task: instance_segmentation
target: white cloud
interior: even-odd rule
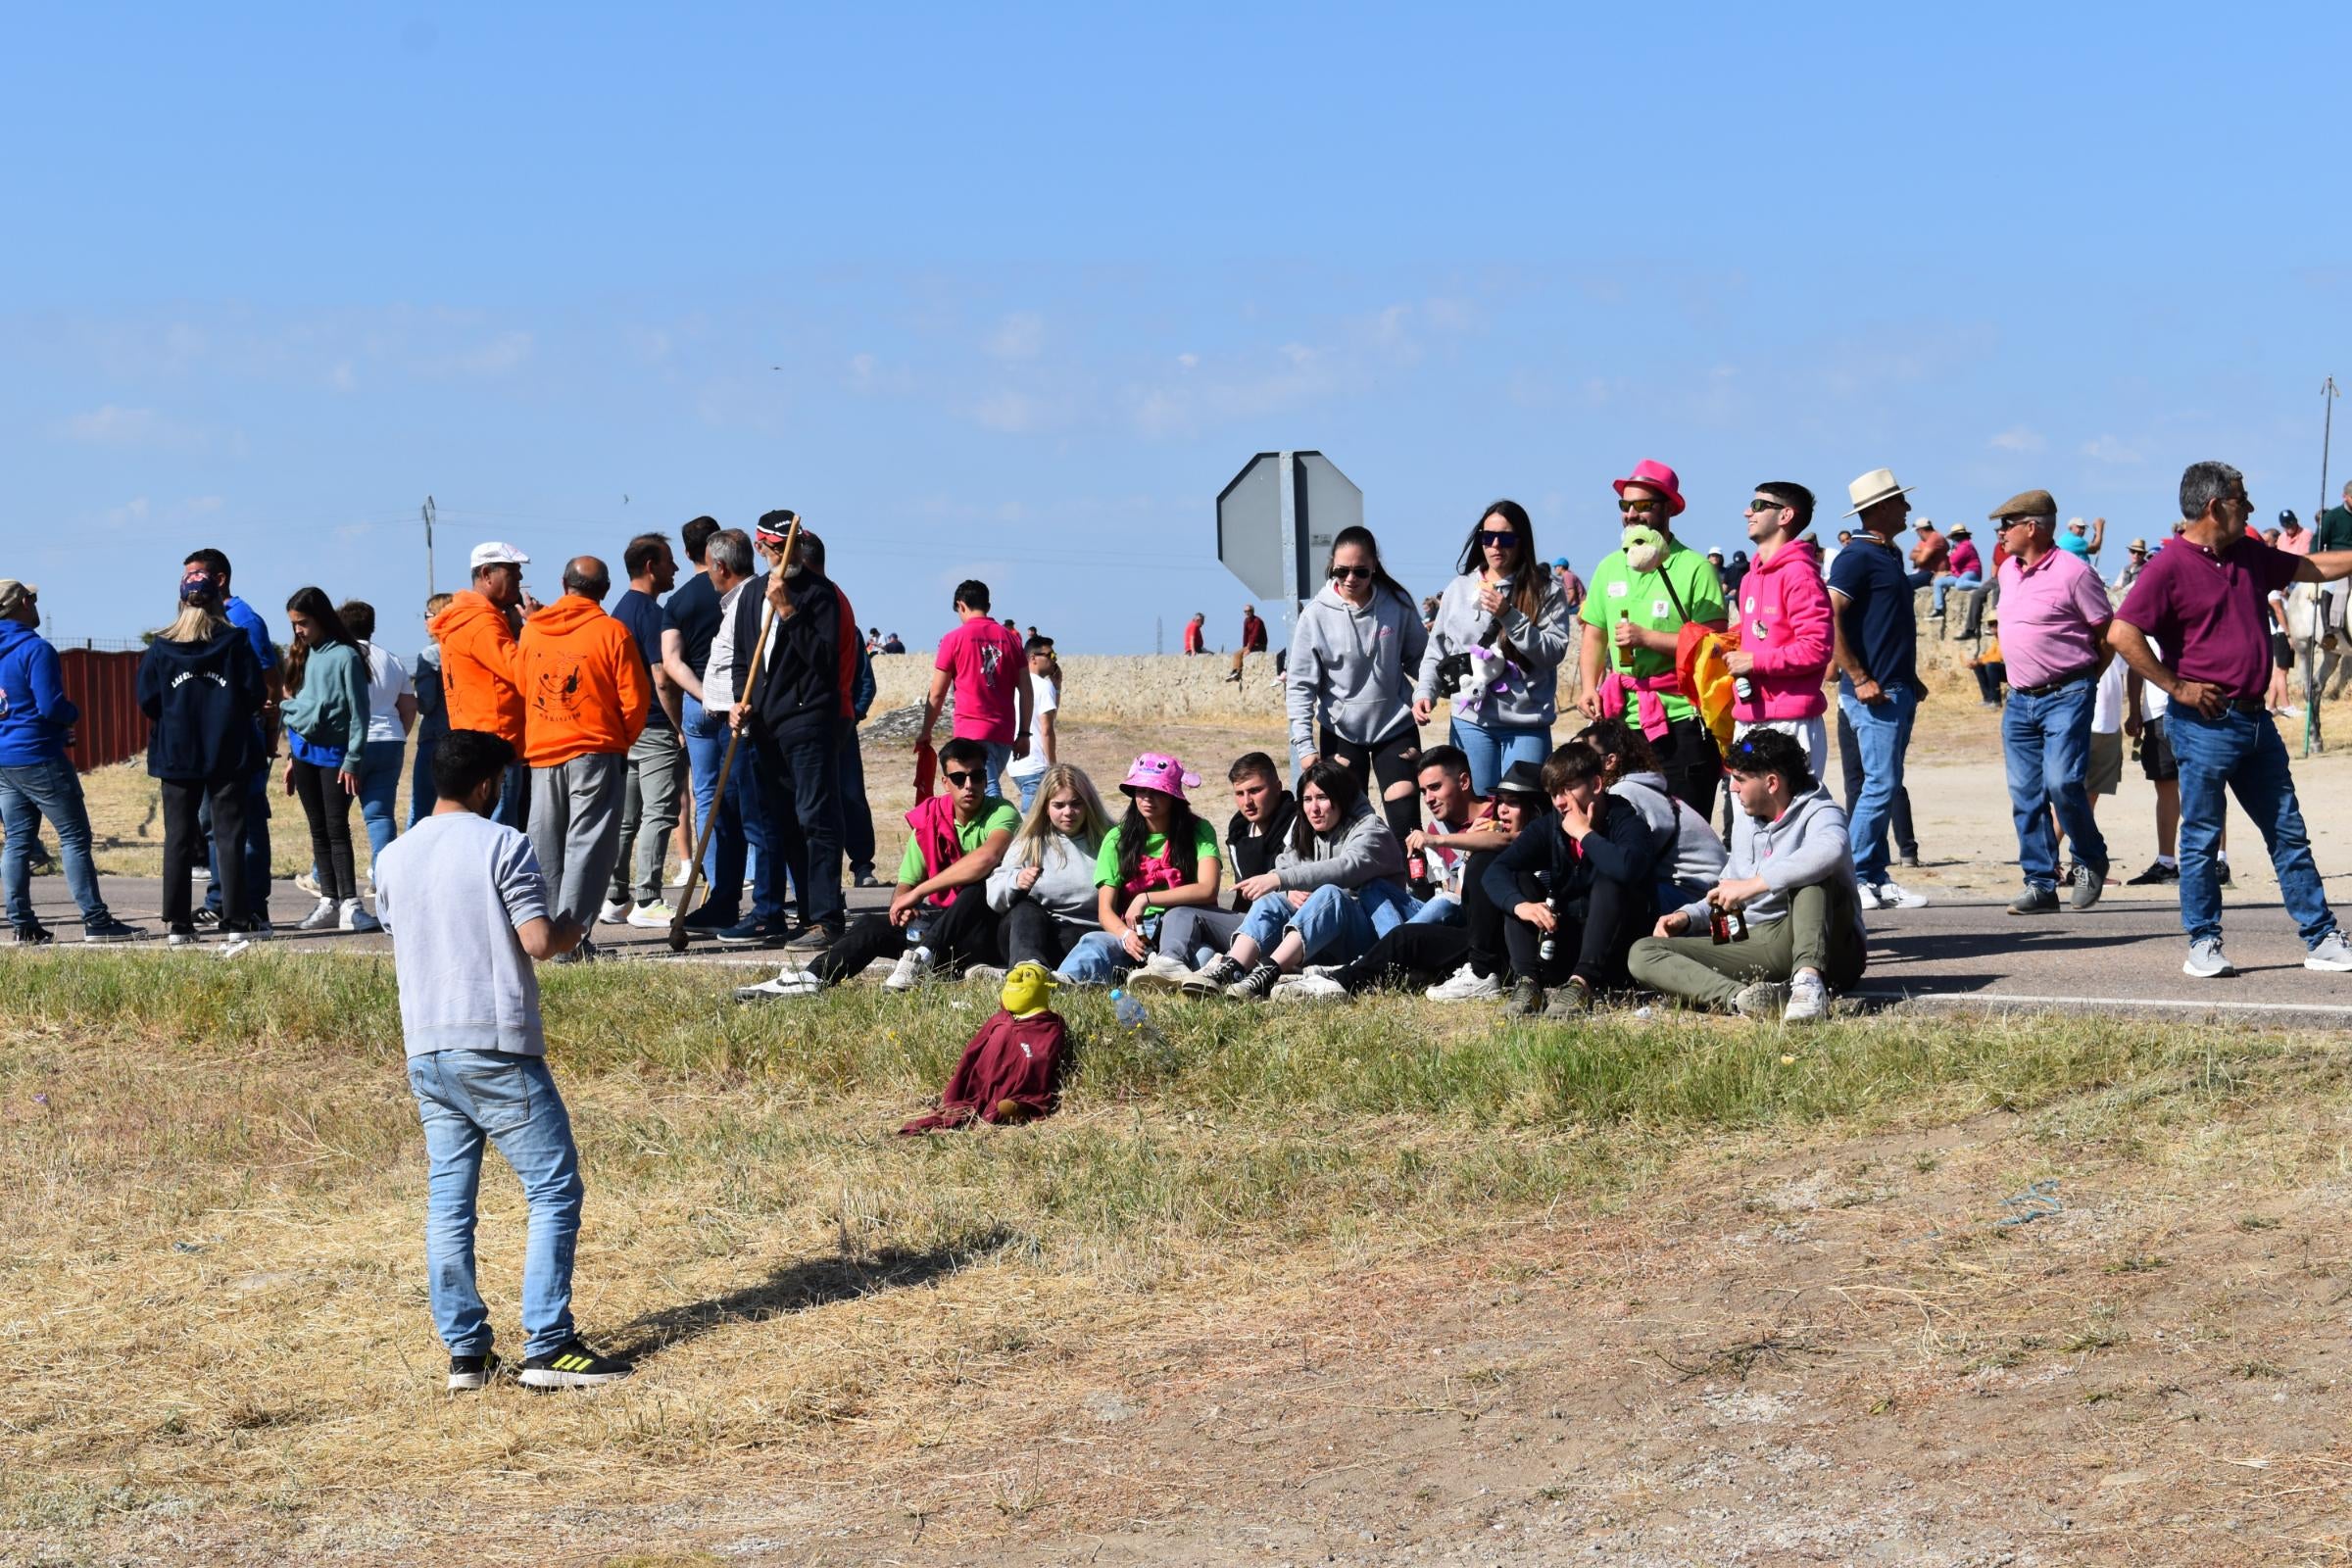
[[[1990,436],[1987,445],[1996,450],[2018,453],[2036,453],[2045,449],[2047,444],[2045,437],[2031,429],[2019,424]]]
[[[1041,313],[1021,312],[1007,316],[989,339],[986,348],[991,357],[1007,362],[1033,360],[1041,353],[1045,332],[1045,321]]]
[[[2083,444],[2080,449],[2082,456],[2098,463],[2119,466],[2138,465],[2144,461],[2144,455],[2134,447],[2117,437],[2103,434]]]
[[[145,522],[151,509],[148,497],[140,495],[120,507],[109,509],[102,516],[103,523],[111,527],[119,527]]]
[[[1189,370],[1197,368],[1200,363],[1200,357],[1195,353],[1187,352],[1178,355],[1176,362],[1180,368]]]

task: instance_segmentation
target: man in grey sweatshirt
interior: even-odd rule
[[[1756,729],[1733,743],[1726,760],[1738,807],[1731,852],[1722,879],[1703,899],[1661,916],[1652,937],[1634,944],[1628,965],[1636,981],[1673,997],[1756,1017],[1780,1007],[1785,1023],[1812,1022],[1827,1016],[1829,992],[1851,988],[1866,968],[1866,942],[1845,815],[1808,772],[1801,744],[1783,733]]]

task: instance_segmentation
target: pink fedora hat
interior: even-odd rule
[[[1680,492],[1678,475],[1671,467],[1650,459],[1639,462],[1627,477],[1613,481],[1613,488],[1621,497],[1628,484],[1638,484],[1662,494],[1669,500],[1670,515],[1681,515],[1686,504]]]
[[[1184,801],[1186,788],[1199,787],[1202,781],[1199,775],[1185,769],[1180,760],[1171,755],[1148,752],[1138,757],[1120,786],[1123,792],[1145,787]]]

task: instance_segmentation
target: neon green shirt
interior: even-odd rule
[[[972,853],[991,834],[999,831],[1015,832],[1021,823],[1017,808],[1008,803],[994,802],[971,823],[957,822],[956,830],[959,849],[964,854]],[[903,854],[897,880],[901,886],[915,886],[926,880],[920,844],[910,835]]]
[[[1628,564],[1622,549],[1606,557],[1595,568],[1578,618],[1599,629],[1607,640],[1621,615],[1642,629],[1675,634],[1688,622],[1723,622],[1728,616],[1720,580],[1706,557],[1676,539],[1656,571],[1637,574]],[[1615,668],[1644,678],[1671,672],[1676,662],[1671,655],[1642,649],[1625,654],[1604,640],[1604,672]],[[1677,694],[1660,694],[1668,721],[1692,718],[1697,712],[1689,701]]]
[[[1122,887],[1119,874],[1122,826],[1113,826],[1106,834],[1097,858],[1096,877],[1098,887],[1119,887],[1123,901],[1142,891],[1178,886],[1180,874],[1167,851],[1168,835],[1152,833],[1146,837],[1138,867],[1138,878],[1134,884]],[[1200,867],[1218,862],[1220,849],[1212,825],[1196,817],[1194,831],[1196,877]],[[1146,918],[1164,912],[1158,906],[1147,906]]]

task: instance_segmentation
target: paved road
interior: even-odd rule
[[[2088,913],[2021,918],[2006,915],[2001,899],[1952,899],[1922,909],[1872,913],[1871,964],[1860,997],[1907,1012],[1962,1007],[2120,1011],[2187,1020],[2226,1016],[2269,1024],[2352,1027],[2352,977],[2304,970],[2303,946],[2278,903],[2252,896],[2226,905],[2228,951],[2242,972],[2236,978],[2198,982],[2180,972],[2186,946],[2173,898],[2125,898],[2115,891]],[[601,949],[616,957],[649,961],[698,961],[771,968],[775,955],[697,941],[682,958],[668,952],[665,932],[606,925],[595,936]],[[293,932],[315,902],[282,880],[274,884],[271,910],[281,952],[385,953],[391,945],[386,936]],[[152,879],[107,877],[102,885],[114,912],[156,933],[143,947],[161,951],[160,883]],[[35,908],[66,947],[77,937],[77,919],[61,877],[34,879]],[[885,906],[887,892],[867,889],[850,895],[853,912]]]

